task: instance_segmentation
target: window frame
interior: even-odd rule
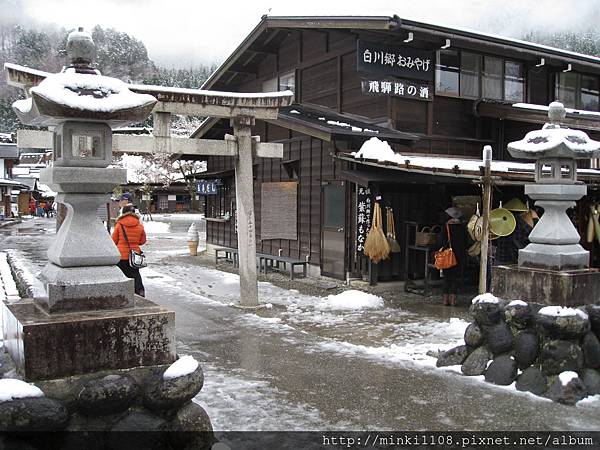
[[[442,49],[436,50],[436,67],[434,83],[434,87],[435,95],[452,98],[458,98],[470,100],[482,100],[486,99],[504,102],[509,102],[514,103],[527,101],[528,93],[528,80],[526,68],[526,64],[521,60],[465,49],[457,48],[452,50],[457,51],[459,60],[458,83],[458,95],[451,93],[441,92],[437,90],[438,84],[438,78],[437,78],[440,56]],[[465,95],[462,91],[462,69],[463,53],[479,56],[480,64],[478,78],[478,96]],[[501,66],[502,70],[500,84],[501,82],[501,98],[491,98],[483,96],[484,86],[484,78],[485,58],[488,57],[501,60]],[[523,81],[522,100],[506,100],[506,62],[520,65],[523,76]]]
[[[565,107],[574,109],[598,112],[600,111],[600,75],[574,71],[572,72],[554,72],[554,87],[553,91],[554,99],[565,104]],[[596,97],[597,104],[596,105],[596,110],[585,108],[582,102],[582,78],[584,77],[595,78],[596,80],[599,91]],[[559,98],[558,92],[559,90],[559,83],[561,75],[565,74],[570,73],[576,77],[575,82],[574,96],[575,98],[575,105],[566,104],[563,99]]]

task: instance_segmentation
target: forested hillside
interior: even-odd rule
[[[128,82],[163,85],[188,88],[199,88],[215,68],[214,66],[200,66],[187,69],[171,69],[158,67],[149,59],[147,50],[143,42],[125,33],[112,29],[105,29],[97,25],[91,32],[97,48],[96,65],[104,75],[112,76]],[[19,25],[0,23],[0,69],[6,61],[54,73],[60,71],[67,62],[65,49],[67,35],[71,30],[48,27],[41,29],[27,29]],[[21,94],[17,88],[7,86],[5,76],[0,76],[0,132],[12,132],[21,126],[12,110],[11,105]],[[198,121],[183,119],[178,119],[176,126],[192,129]]]

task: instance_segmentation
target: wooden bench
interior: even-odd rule
[[[301,265],[303,277],[307,277],[307,270],[308,262],[306,261],[284,256],[280,256],[261,253],[257,253],[256,256],[258,263],[259,273],[263,273],[266,275],[268,267],[269,269],[289,272],[291,281],[296,274],[295,267]],[[226,261],[232,262],[234,267],[239,267],[239,258],[238,249],[229,247],[217,247],[214,249],[215,253],[215,265],[222,259]]]
[[[273,270],[280,270],[280,264],[283,264],[283,270],[289,272],[291,281],[296,273],[295,268],[297,265],[302,267],[303,278],[307,276],[307,270],[308,262],[304,260],[301,260],[285,256],[280,256],[260,253],[256,253],[259,260],[259,272],[263,272],[266,276],[267,270],[269,267]]]
[[[238,251],[236,248],[224,247],[217,247],[214,249],[215,253],[215,264],[218,264],[219,259],[223,259],[227,261],[232,262],[234,267],[238,267],[239,261]]]

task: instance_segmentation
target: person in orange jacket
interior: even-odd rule
[[[118,265],[126,277],[134,279],[135,293],[143,297],[145,296],[145,290],[139,269],[131,267],[129,263],[129,256],[130,248],[136,252],[140,252],[140,245],[146,244],[146,234],[133,205],[130,204],[123,207],[121,214],[117,219],[112,236],[112,238],[120,253],[121,258]],[[129,246],[125,238],[125,232],[129,242]]]

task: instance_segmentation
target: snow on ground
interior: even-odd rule
[[[168,219],[170,221],[178,220],[182,220],[189,221],[189,220],[198,221],[204,219],[204,214],[198,213],[174,213],[172,214],[166,213],[162,214],[154,214],[152,215],[155,220],[164,220]]]
[[[239,369],[224,370],[207,363],[202,363],[205,376],[204,387],[194,400],[206,410],[211,419],[214,430],[228,431],[229,424],[236,423],[236,430],[257,431],[302,431],[323,429],[325,422],[318,410],[306,404],[298,403],[293,400],[288,400],[286,393],[271,386],[269,381],[254,377],[246,371]],[[332,429],[348,429],[350,424],[340,423],[326,425]],[[251,411],[245,408],[240,408],[239,405],[252,405]]]
[[[169,233],[170,228],[170,224],[165,222],[155,221],[142,222],[146,233],[153,234],[165,233]]]
[[[42,297],[46,295],[45,289],[43,284],[40,280],[39,275],[40,268],[38,266],[34,266],[30,259],[26,258],[24,254],[18,250],[8,249],[5,254],[11,259],[11,264],[15,272],[19,273],[24,282],[29,286],[29,292],[26,294],[32,297]],[[15,294],[18,295],[18,290]]]
[[[343,310],[374,309],[383,307],[384,303],[382,298],[378,296],[357,290],[348,290],[336,295],[329,295],[315,305],[315,308],[320,309]]]
[[[385,364],[404,364],[408,362],[430,367],[435,367],[435,358],[426,355],[428,351],[444,350],[460,344],[468,323],[458,318],[452,318],[448,321],[427,317],[395,308],[387,308],[380,297],[359,291],[349,290],[337,295],[318,297],[302,294],[296,290],[281,288],[267,282],[259,282],[259,299],[267,299],[274,307],[241,314],[237,319],[245,325],[284,334],[293,341],[295,333],[309,333],[317,330],[321,338],[310,345],[309,352],[332,352],[351,356],[359,356]],[[148,269],[142,269],[145,283],[162,283],[176,289],[178,284],[170,281],[179,277],[196,280],[190,285],[186,286],[196,300],[218,302],[223,305],[231,305],[239,302],[239,275],[204,267],[180,266],[148,278]]]

